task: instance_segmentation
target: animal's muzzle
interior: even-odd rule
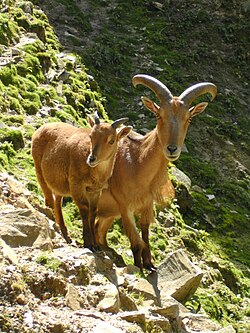
[[[166,149],[166,156],[169,161],[174,161],[178,159],[180,154],[180,152],[177,146],[175,145],[168,145]]]
[[[96,156],[92,155],[89,155],[87,159],[87,164],[92,167],[94,167],[97,163],[96,164],[97,160]]]
[[[177,150],[177,146],[175,145],[168,145],[167,148],[168,152],[170,152],[170,155],[174,155],[174,154]]]

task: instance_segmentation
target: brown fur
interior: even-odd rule
[[[149,241],[149,226],[154,220],[153,202],[159,200],[162,196],[169,197],[173,196],[174,191],[173,186],[168,178],[167,171],[167,165],[169,161],[174,161],[179,157],[186,135],[188,127],[193,116],[203,111],[206,107],[208,103],[200,103],[191,109],[177,97],[172,97],[171,102],[163,103],[159,106],[144,96],[142,100],[145,106],[156,115],[157,124],[156,128],[144,136],[142,136],[131,133],[120,142],[112,177],[109,179],[109,188],[103,191],[98,204],[98,219],[96,225],[96,236],[98,244],[106,249],[107,245],[106,237],[108,230],[116,218],[121,217],[125,232],[129,238],[134,258],[135,265],[141,268],[154,269],[151,256]],[[136,229],[134,215],[140,214],[139,224],[142,232],[142,239]],[[172,146],[177,149],[171,151]]]
[[[119,140],[130,132],[131,127],[123,127],[119,129],[114,129],[110,124],[104,123],[96,124],[90,117],[89,122],[92,128],[76,128],[68,124],[62,123],[55,123],[45,124],[34,133],[32,140],[32,154],[38,180],[44,193],[46,205],[54,210],[55,218],[61,229],[63,235],[67,242],[71,242],[64,221],[62,213],[62,199],[67,196],[72,197],[79,209],[82,218],[84,246],[92,248],[96,246],[96,242],[94,234],[94,223],[96,215],[97,205],[102,189],[108,186],[108,180],[112,173]],[[96,160],[91,162],[91,158]]]

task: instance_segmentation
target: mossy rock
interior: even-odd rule
[[[9,126],[14,125],[22,125],[24,123],[24,119],[23,115],[14,115],[10,116],[2,117],[1,119],[5,124]]]
[[[7,46],[8,46],[14,42],[18,42],[19,40],[19,27],[12,21],[10,21],[8,15],[4,14],[1,14],[0,21],[0,44]]]
[[[5,86],[11,85],[11,84],[15,85],[14,83],[16,82],[17,72],[16,68],[13,66],[6,66],[3,68],[1,68],[0,73],[0,79]]]
[[[2,143],[7,142],[12,143],[14,149],[17,150],[24,147],[25,145],[24,138],[22,132],[19,130],[11,130],[7,128],[1,128],[0,131],[0,142]]]

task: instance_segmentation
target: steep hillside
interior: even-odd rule
[[[155,120],[139,103],[140,94],[149,92],[131,88],[131,77],[137,73],[145,73],[153,75],[164,82],[174,94],[178,95],[191,84],[200,81],[211,81],[218,86],[219,94],[215,101],[192,123],[186,143],[187,150],[176,163],[177,167],[186,173],[192,181],[191,189],[186,185],[190,180],[184,175],[176,177],[176,168],[171,168],[172,178],[176,188],[177,198],[168,209],[157,209],[157,220],[151,229],[151,243],[155,261],[157,265],[166,258],[168,252],[182,248],[204,272],[202,283],[195,295],[185,304],[192,312],[205,313],[225,326],[232,324],[238,333],[246,333],[249,329],[249,265],[250,203],[249,104],[249,33],[250,1],[112,1],[34,0],[34,2],[7,0],[0,3],[0,106],[1,110],[0,129],[0,154],[1,170],[11,174],[33,193],[29,201],[34,206],[43,212],[41,192],[38,186],[30,154],[30,139],[35,129],[45,122],[64,121],[80,126],[86,126],[86,115],[96,110],[104,119],[128,116],[136,129],[142,132],[155,127]],[[117,222],[109,234],[110,245],[121,253],[126,263],[132,263],[128,242]],[[74,205],[67,199],[64,209],[68,225],[73,236],[79,237],[80,231],[79,217]],[[15,202],[6,185],[2,185],[2,195]]]
[[[146,73],[154,76],[163,81],[174,94],[178,95],[187,87],[193,83],[201,81],[211,81],[218,86],[218,97],[205,113],[195,119],[190,129],[186,143],[188,152],[182,155],[176,165],[190,176],[193,185],[201,186],[201,191],[193,193],[194,206],[186,214],[185,221],[191,225],[204,228],[212,234],[230,256],[249,265],[249,188],[250,184],[249,173],[250,163],[249,144],[250,140],[249,91],[249,1],[167,1],[163,2],[143,1],[73,1],[38,1],[47,14],[63,45],[81,55],[88,68],[97,80],[107,100],[105,106],[110,116],[123,115],[129,116],[138,130],[152,129],[155,125],[155,121],[142,106],[137,106],[142,90],[135,91],[131,85],[131,77],[137,73]],[[209,201],[205,195],[214,195],[214,199]],[[224,237],[224,232],[231,237]]]

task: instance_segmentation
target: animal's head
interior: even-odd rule
[[[190,108],[192,102],[198,97],[209,92],[211,95],[213,100],[217,93],[217,89],[214,84],[207,82],[195,84],[184,91],[179,97],[173,96],[169,89],[162,83],[158,80],[148,75],[139,74],[134,76],[132,80],[134,86],[141,84],[147,87],[153,91],[160,101],[160,105],[158,105],[146,97],[142,97],[142,101],[147,108],[156,115],[158,136],[164,152],[165,157],[170,161],[174,161],[179,158],[189,125],[193,117],[204,111],[208,103],[204,102],[198,104]]]
[[[117,149],[119,140],[130,132],[132,128],[131,126],[126,126],[118,127],[122,124],[128,121],[128,118],[122,118],[115,121],[111,124],[100,121],[97,113],[95,113],[92,119],[89,115],[88,120],[89,124],[91,127],[91,131],[90,136],[91,142],[90,153],[87,159],[87,163],[90,167],[94,167],[103,162],[107,161],[115,156]]]

